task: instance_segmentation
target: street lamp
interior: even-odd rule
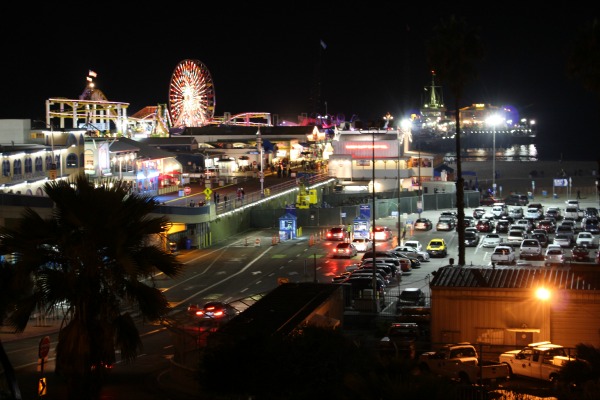
[[[375,169],[375,129],[372,132],[372,243],[373,241],[372,252],[373,270],[372,275],[373,305],[373,309],[376,313],[378,309],[377,298],[377,289],[376,266],[376,234],[375,230],[376,226],[375,207],[375,202],[376,198],[375,193],[375,180],[376,176]]]
[[[493,144],[492,167],[492,185],[493,191],[492,195],[496,198],[496,185],[495,181],[496,177],[496,168],[495,164],[496,158],[496,126],[501,123],[502,119],[499,115],[494,114],[487,118],[487,123],[492,126],[493,130]]]
[[[260,169],[259,174],[260,184],[261,190],[260,188],[261,198],[265,197],[264,196],[264,183],[263,162],[263,151],[262,138],[260,130],[260,126],[259,126],[256,134],[257,136],[257,147],[259,148],[260,160]]]

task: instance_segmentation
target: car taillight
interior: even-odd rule
[[[204,311],[202,310],[197,310],[195,314],[197,315],[195,316],[200,316],[204,315]]]
[[[214,313],[213,316],[216,317],[220,317],[224,315],[224,312],[222,311],[218,311]]]

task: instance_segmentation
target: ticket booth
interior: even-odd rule
[[[287,213],[279,218],[279,232],[280,240],[283,241],[283,240],[296,239],[297,217],[291,213]]]

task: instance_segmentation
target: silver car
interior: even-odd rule
[[[481,241],[481,246],[487,248],[494,248],[502,243],[502,238],[497,234],[491,233],[486,235],[485,235]]]
[[[558,264],[564,264],[564,251],[560,245],[551,244],[547,247],[544,258],[545,260],[545,266],[548,266]]]
[[[425,262],[430,261],[430,254],[425,251],[420,251],[413,247],[408,246],[404,245],[405,246],[398,246],[393,249],[393,251],[399,252],[410,256],[415,257],[420,261]]]
[[[508,216],[514,220],[524,218],[524,216],[523,209],[520,207],[512,207],[509,209]]]

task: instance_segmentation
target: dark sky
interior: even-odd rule
[[[44,101],[51,97],[77,98],[85,87],[88,70],[97,71],[96,85],[110,100],[130,103],[129,115],[146,106],[167,103],[171,76],[178,63],[185,59],[197,59],[208,67],[215,85],[216,115],[254,111],[269,112],[287,117],[313,112],[310,99],[315,82],[320,81],[328,114],[358,115],[363,121],[377,119],[389,112],[398,117],[420,106],[424,86],[430,82],[430,72],[425,59],[425,43],[435,24],[452,13],[465,17],[468,24],[479,30],[486,51],[484,59],[478,65],[479,77],[467,86],[462,106],[478,103],[515,106],[523,116],[537,119],[541,136],[561,139],[576,133],[598,147],[598,100],[578,83],[566,78],[565,63],[572,43],[580,27],[591,22],[594,15],[588,8],[570,4],[569,9],[548,11],[547,7],[516,8],[516,3],[487,3],[484,10],[481,2],[452,8],[421,2],[405,6],[399,2],[372,2],[329,4],[304,1],[279,3],[246,2],[242,5],[222,2],[194,2],[190,5],[162,1],[157,7],[145,2],[133,6],[122,3],[98,2],[85,6],[52,2],[14,12],[14,18],[0,28],[3,39],[0,81],[2,93],[0,118],[44,118]],[[455,102],[446,88],[443,95],[450,110]],[[314,73],[320,59],[321,74]],[[327,46],[326,50],[320,46],[321,39]]]

